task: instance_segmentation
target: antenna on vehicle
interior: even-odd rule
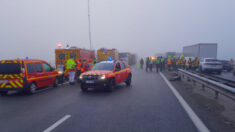
[[[90,14],[90,0],[88,0],[88,19],[89,33],[89,38],[90,50],[92,49],[92,45],[91,36],[91,27]]]

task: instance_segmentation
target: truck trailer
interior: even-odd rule
[[[136,55],[132,54],[128,52],[122,52],[124,53],[119,53],[119,58],[120,60],[128,62],[129,65],[135,65],[136,63]]]
[[[217,58],[217,54],[218,44],[216,43],[198,43],[200,44],[190,45],[192,46],[187,46],[183,47],[183,55],[186,57],[198,57],[199,59],[208,58]]]

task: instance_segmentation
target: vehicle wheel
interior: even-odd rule
[[[65,78],[64,76],[65,81],[69,81],[69,78],[65,76]]]
[[[37,92],[36,91],[37,87],[35,83],[33,83],[29,85],[27,93],[29,94],[33,94]]]
[[[54,82],[53,87],[58,87],[59,81],[57,77]]]
[[[132,79],[131,75],[128,75],[128,77],[125,83],[126,83],[127,86],[130,86],[131,84]]]
[[[83,85],[81,85],[81,90],[84,92],[88,92],[88,87],[87,87]]]
[[[206,73],[206,71],[202,69],[204,68],[201,67],[201,73]]]
[[[64,80],[64,76],[62,75],[58,77],[58,81],[60,81],[57,83],[62,84],[63,84],[65,79]]]
[[[115,85],[115,81],[116,80],[112,79],[110,80],[108,86],[104,89],[108,92],[112,92],[114,89]]]
[[[4,96],[7,95],[8,91],[2,91],[1,90],[0,95]]]

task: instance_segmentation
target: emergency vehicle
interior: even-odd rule
[[[68,77],[68,73],[66,71],[65,67],[66,67],[65,65],[68,59],[72,58],[76,60],[74,61],[79,60],[81,62],[83,60],[95,60],[95,51],[83,49],[78,48],[74,48],[70,49],[55,49],[55,56],[56,64],[55,62],[57,70],[59,70],[60,78],[60,80],[65,80],[63,79]],[[88,69],[86,69],[82,66],[77,69],[78,73],[81,69],[82,71],[82,72],[86,70]],[[60,68],[63,67],[65,68]]]
[[[58,72],[53,69],[46,61],[41,60],[25,59],[20,59],[22,60],[16,59],[18,60],[1,60],[0,63],[0,94],[5,95],[10,91],[22,91],[31,94],[35,93],[38,88],[46,87],[52,85],[57,88],[58,82]]]
[[[98,50],[97,51],[97,60],[100,61],[104,61],[108,60],[109,57],[112,57],[113,60],[118,60],[119,59],[119,55],[118,50],[114,49],[108,49],[102,48]]]
[[[105,88],[106,91],[113,91],[115,85],[120,83],[125,82],[127,86],[130,86],[131,85],[132,75],[130,67],[126,62],[121,61],[117,60],[119,61],[103,61],[96,64],[94,66],[91,71],[86,72],[82,74],[81,74],[79,78],[81,83],[81,87],[82,91],[88,91],[89,88]]]

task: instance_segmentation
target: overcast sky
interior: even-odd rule
[[[235,11],[235,0],[90,0],[91,12],[92,46],[95,50],[102,47],[109,48],[117,48],[120,52],[124,51],[128,51],[139,54],[142,56],[151,55],[168,51],[173,51],[182,52],[182,46],[200,43],[218,43],[219,47],[218,54],[219,58],[228,58],[235,57],[234,53],[235,49],[235,19],[234,15]],[[89,48],[87,8],[87,0],[0,0],[0,59],[5,59],[21,57],[39,58],[49,61],[54,61],[54,50],[58,42],[62,42],[63,45],[68,44],[77,46],[83,48]]]

